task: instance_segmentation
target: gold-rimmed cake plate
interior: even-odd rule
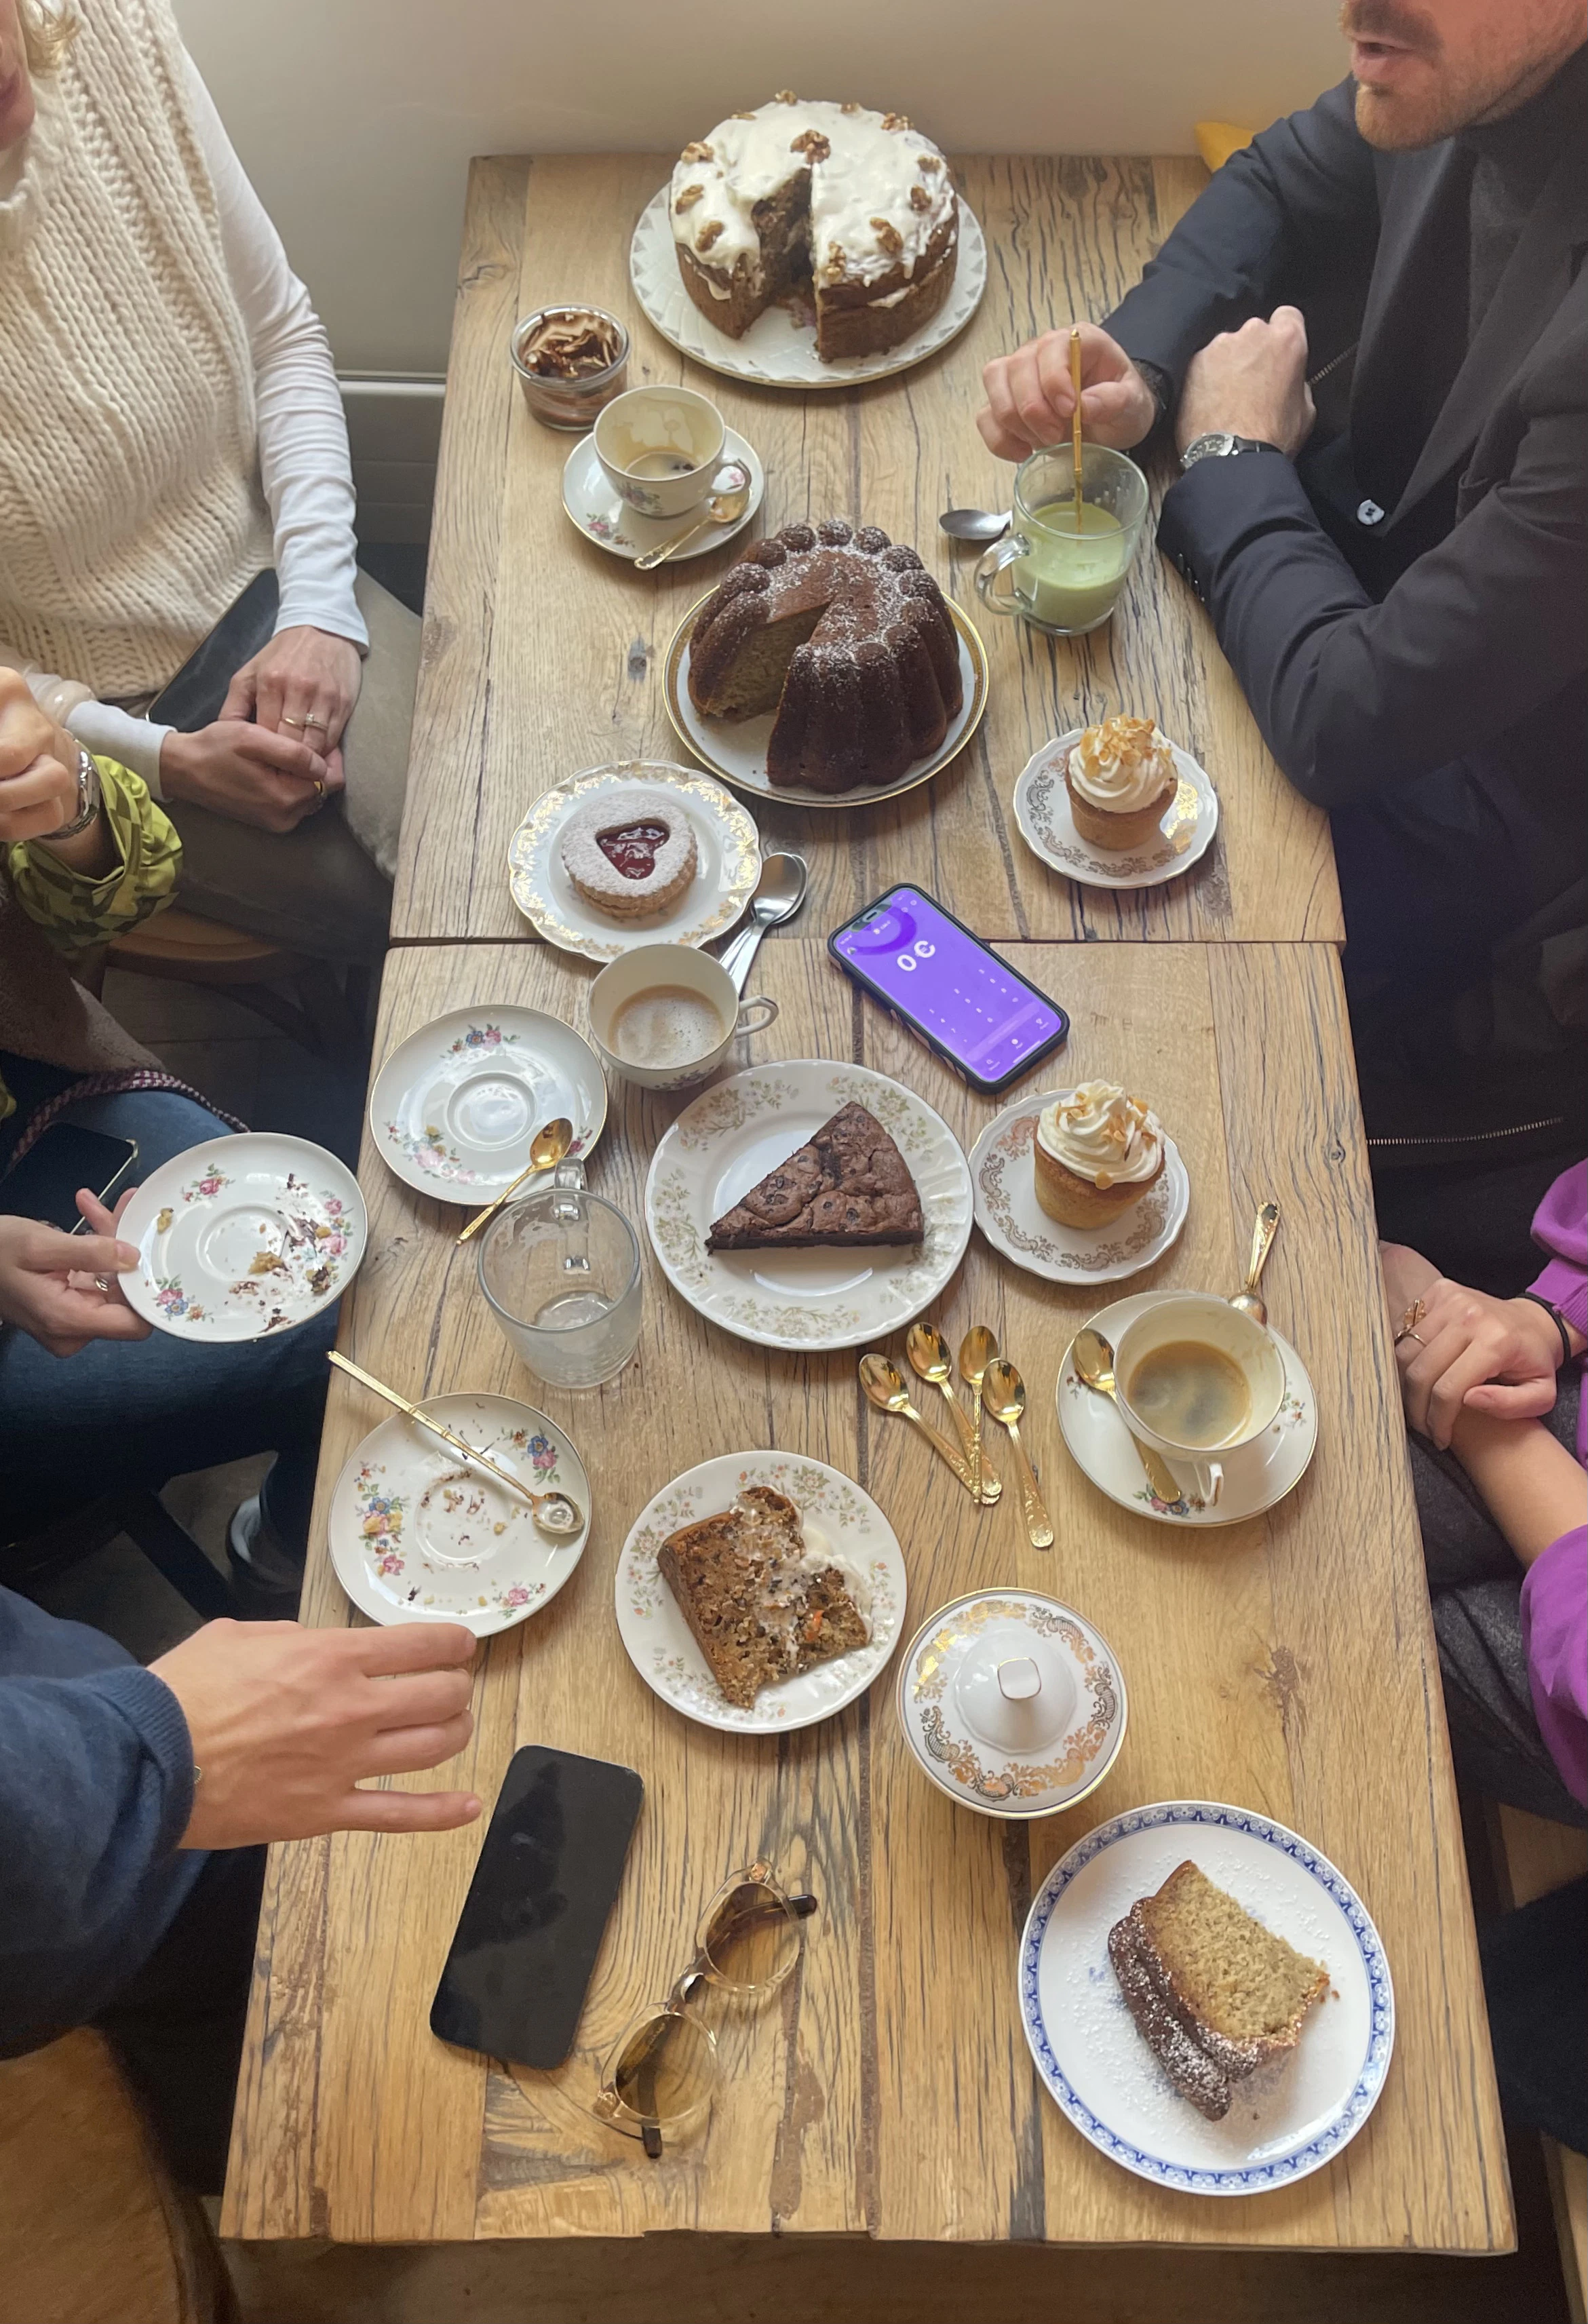
[[[639,303],[660,334],[690,359],[716,373],[762,385],[799,390],[841,389],[900,374],[925,360],[955,339],[974,317],[986,288],[987,249],[980,223],[961,197],[959,204],[959,240],[955,278],[939,312],[905,342],[878,354],[825,363],[817,355],[814,323],[800,321],[781,304],[773,304],[736,340],[716,327],[697,309],[682,283],[669,212],[669,186],[663,186],[647,205],[634,227],[630,254],[631,281]]]
[[[953,600],[944,599],[957,635],[963,693],[962,704],[940,745],[891,784],[860,787],[836,795],[801,786],[773,786],[767,773],[766,752],[775,713],[734,721],[703,716],[690,699],[688,682],[691,632],[709,592],[688,608],[669,644],[664,668],[664,698],[669,720],[681,742],[710,770],[739,790],[789,805],[830,809],[853,809],[891,800],[931,779],[949,763],[974,736],[986,711],[990,673],[985,649],[974,625]]]
[[[605,964],[642,945],[666,941],[698,947],[726,932],[740,918],[759,879],[762,861],[757,826],[748,810],[710,777],[669,762],[634,761],[585,770],[540,795],[512,838],[508,850],[509,883],[514,903],[542,937],[560,948]],[[618,920],[590,904],[576,890],[562,861],[560,841],[570,819],[592,801],[629,785],[672,791],[697,842],[696,878],[683,895],[661,911]]]

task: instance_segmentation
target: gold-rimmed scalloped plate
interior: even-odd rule
[[[986,650],[976,630],[956,603],[945,598],[958,639],[963,692],[962,705],[939,747],[891,784],[862,787],[836,795],[804,787],[772,786],[767,774],[766,752],[775,713],[734,721],[704,718],[689,698],[688,681],[690,633],[709,592],[688,608],[668,646],[662,688],[669,718],[681,742],[715,773],[741,791],[789,805],[831,809],[854,809],[890,801],[931,779],[947,765],[974,736],[985,713],[990,681]]]
[[[618,762],[581,771],[537,798],[508,845],[508,872],[512,900],[543,938],[562,949],[604,964],[641,945],[664,941],[698,947],[727,931],[741,917],[759,879],[762,861],[757,826],[748,810],[710,778],[667,761]],[[695,880],[685,894],[661,912],[618,921],[587,903],[574,888],[562,862],[559,841],[570,818],[592,800],[629,783],[674,791],[697,840],[697,866]]]
[[[1217,797],[1206,770],[1180,745],[1170,742],[1178,777],[1176,794],[1149,842],[1136,850],[1111,851],[1085,840],[1075,825],[1065,780],[1065,763],[1084,730],[1075,728],[1042,745],[1018,777],[1012,801],[1019,830],[1029,849],[1053,870],[1083,885],[1113,890],[1143,889],[1164,884],[1182,875],[1207,852],[1216,833],[1219,811]]]

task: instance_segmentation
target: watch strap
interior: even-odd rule
[[[1183,471],[1208,457],[1230,457],[1248,454],[1265,452],[1279,453],[1279,447],[1268,440],[1246,438],[1223,430],[1208,431],[1194,439],[1182,455],[1180,463]]]
[[[78,752],[78,809],[74,817],[56,830],[41,835],[45,844],[79,835],[101,812],[102,788],[97,769],[90,753],[79,744]]]

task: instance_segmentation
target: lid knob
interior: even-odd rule
[[[997,1684],[1002,1694],[1010,1702],[1026,1702],[1036,1696],[1041,1690],[1041,1677],[1036,1662],[1028,1655],[1002,1660],[996,1666]]]

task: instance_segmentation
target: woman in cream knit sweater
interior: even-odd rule
[[[181,899],[194,908],[329,959],[380,956],[401,812],[418,649],[418,621],[355,568],[352,475],[340,401],[325,334],[236,159],[162,0],[0,1],[0,661],[23,669],[41,706],[87,745],[141,775],[182,834],[186,869]],[[273,566],[280,592],[273,634],[233,673],[218,717],[188,733],[142,715],[256,576]]]

